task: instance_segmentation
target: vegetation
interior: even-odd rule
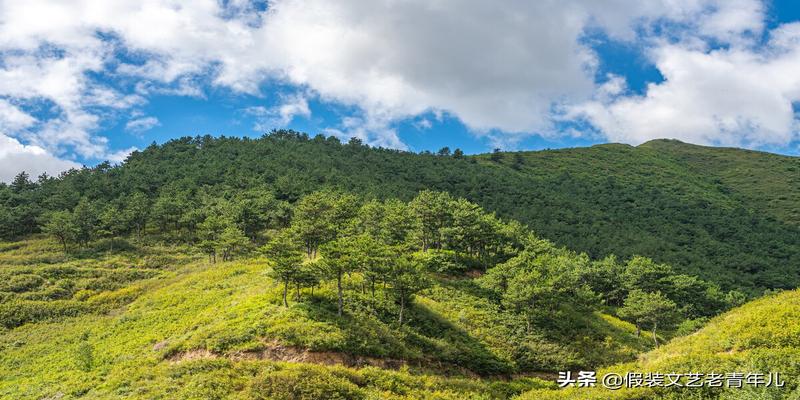
[[[460,150],[416,155],[282,131],[257,139],[181,139],[134,154],[121,166],[102,165],[32,182],[24,173],[0,189],[0,300],[0,398],[268,398],[272,399],[361,398],[544,398],[564,396],[607,398],[607,390],[556,389],[554,384],[538,378],[567,370],[639,371],[743,369],[796,374],[797,292],[770,295],[718,317],[765,289],[797,285],[800,231],[788,200],[742,207],[765,197],[723,168],[708,168],[716,181],[694,169],[694,163],[722,165],[719,157],[708,160],[679,142],[650,143],[638,148],[612,145],[578,150],[465,157]],[[727,391],[664,391],[652,389],[613,392],[621,398],[737,396]],[[600,164],[613,179],[600,178],[584,164]],[[516,216],[536,227],[535,231],[507,216]],[[580,253],[560,245],[574,243]],[[791,185],[791,178],[772,184]]]
[[[262,252],[246,252],[257,245],[249,239],[218,261],[202,255],[227,244],[223,234],[215,238],[204,233],[206,222],[228,218],[228,228],[237,228],[236,219],[218,209],[235,209],[227,198],[208,199],[205,207],[194,210],[204,217],[194,230],[173,231],[153,225],[138,238],[132,225],[129,236],[109,238],[97,233],[99,221],[86,212],[88,239],[65,253],[58,237],[8,243],[0,261],[9,277],[0,302],[0,321],[8,330],[3,336],[5,375],[0,392],[18,396],[20,388],[34,388],[36,396],[51,396],[66,389],[75,396],[90,390],[103,397],[123,389],[96,384],[99,379],[123,380],[122,386],[139,387],[144,376],[198,354],[226,362],[227,377],[243,365],[236,358],[286,360],[272,356],[273,346],[287,346],[319,352],[331,352],[352,360],[389,359],[416,369],[412,374],[478,374],[490,388],[493,380],[514,373],[593,367],[629,360],[648,347],[647,340],[634,336],[635,327],[614,317],[620,298],[628,300],[636,293],[632,287],[646,281],[649,289],[678,294],[682,319],[696,317],[694,305],[707,304],[701,312],[713,314],[729,306],[728,295],[713,284],[675,273],[667,266],[639,257],[620,264],[614,257],[594,261],[534,236],[517,223],[504,221],[473,204],[442,193],[424,192],[407,204],[396,200],[363,202],[348,194],[323,190],[298,200],[303,213],[287,207],[289,217],[268,223],[253,236],[266,242]],[[371,391],[358,381],[341,382],[320,371],[319,384],[303,389],[273,381],[282,374],[231,387],[221,383],[227,394],[252,384],[269,395],[298,390],[310,397],[331,385],[350,396]],[[93,271],[106,286],[86,284],[80,274],[65,267],[86,262],[104,266]],[[75,347],[60,364],[52,359],[64,356],[64,347],[52,346],[53,334]],[[40,374],[53,372],[60,365],[67,371],[49,378]],[[285,379],[290,380],[309,372],[291,370]],[[94,378],[78,380],[77,370]],[[30,357],[30,351],[42,352],[47,357]],[[295,290],[294,300],[289,302],[290,286]],[[169,250],[153,244],[169,242]],[[169,258],[168,254],[185,254],[179,259]],[[688,280],[696,286],[675,284]],[[52,368],[39,362],[54,361]],[[706,299],[689,304],[686,299]],[[135,353],[144,358],[130,360]]]
[[[23,174],[9,185],[0,185],[0,237],[18,238],[44,229],[54,211],[74,211],[81,201],[98,209],[115,209],[125,227],[105,227],[102,232],[109,237],[132,228],[139,234],[152,225],[177,239],[193,235],[206,216],[196,212],[212,198],[227,199],[219,207],[251,241],[260,229],[286,221],[286,207],[305,195],[328,187],[368,198],[412,200],[420,190],[433,189],[467,199],[503,217],[518,220],[555,243],[600,259],[612,253],[624,259],[643,254],[685,273],[718,283],[725,289],[738,289],[755,295],[766,289],[797,287],[800,282],[800,205],[797,200],[799,159],[734,149],[703,148],[672,141],[654,141],[638,147],[622,145],[603,145],[586,148],[508,154],[500,152],[466,158],[461,151],[417,154],[368,147],[356,142],[342,144],[336,139],[278,130],[259,139],[198,137],[178,139],[134,153],[121,166],[105,164],[68,172],[58,178],[44,176],[35,181]],[[308,226],[306,233],[311,247],[327,233],[325,226]],[[79,244],[84,233],[64,232]]]
[[[715,372],[764,373],[777,373],[786,384],[782,387],[745,387],[741,389],[733,388],[649,388],[625,389],[613,391],[600,388],[570,388],[563,390],[535,390],[525,394],[519,399],[649,399],[654,398],[677,399],[793,399],[800,395],[800,365],[797,361],[800,354],[800,291],[794,290],[769,295],[712,319],[704,328],[691,335],[675,339],[669,343],[639,357],[636,362],[620,364],[598,371],[598,377],[608,372],[623,374],[630,372],[655,372],[670,373]]]

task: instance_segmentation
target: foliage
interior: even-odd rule
[[[724,373],[733,372],[746,374],[751,372],[767,374],[777,372],[786,383],[784,387],[754,390],[731,388],[646,388],[611,391],[601,388],[572,388],[564,390],[533,390],[520,397],[521,400],[536,399],[649,399],[653,398],[678,399],[729,399],[792,398],[798,394],[800,367],[797,361],[800,356],[800,291],[796,290],[765,296],[714,318],[704,327],[694,334],[678,338],[640,357],[636,362],[617,365],[599,370],[596,375],[601,376],[607,372],[623,374],[627,372],[670,372],[679,373],[708,372]]]
[[[657,331],[659,324],[663,329],[676,321],[677,317],[677,307],[675,303],[659,292],[648,293],[639,289],[635,289],[629,293],[624,302],[623,307],[619,309],[618,313],[623,319],[627,319],[634,323],[637,327],[637,335],[639,327],[646,326],[650,326],[652,331],[654,343],[658,344],[657,335]]]
[[[680,274],[695,275],[719,285],[723,289],[757,293],[766,288],[792,288],[800,285],[800,227],[796,193],[798,162],[796,158],[730,149],[707,148],[670,141],[654,141],[635,148],[623,145],[602,145],[589,148],[514,153],[514,157],[503,157],[503,153],[470,157],[417,154],[341,143],[331,138],[313,137],[290,131],[276,131],[259,139],[214,137],[182,138],[132,154],[120,167],[106,165],[70,171],[58,178],[44,177],[36,182],[22,175],[10,185],[0,185],[0,234],[9,239],[41,230],[48,212],[73,210],[86,196],[88,203],[115,204],[134,217],[127,230],[142,233],[153,224],[166,234],[191,234],[205,196],[223,197],[234,205],[230,213],[245,236],[257,242],[262,231],[281,226],[287,219],[286,202],[293,203],[305,195],[320,189],[356,193],[369,198],[412,200],[420,190],[433,189],[467,199],[503,217],[519,220],[554,242],[599,259],[614,253],[623,260],[639,254],[673,266]],[[337,216],[327,212],[335,203],[346,207],[349,201],[330,202],[320,196],[294,211],[302,215],[316,215],[302,226],[311,246],[329,233],[326,223]],[[429,213],[424,226],[436,229],[436,203],[432,197],[426,208],[412,207],[418,213]],[[428,238],[433,230],[421,231],[425,245],[437,246],[442,237]],[[475,227],[473,219],[465,218],[463,228]],[[460,232],[452,232],[455,243],[461,240]]]

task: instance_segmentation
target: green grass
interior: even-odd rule
[[[635,338],[633,325],[598,311],[588,315],[564,310],[556,323],[524,332],[513,315],[505,312],[470,278],[438,277],[432,287],[418,296],[407,314],[407,325],[396,325],[396,305],[379,290],[375,299],[363,292],[359,275],[347,279],[346,315],[336,316],[334,288],[329,285],[301,292],[301,301],[291,300],[289,309],[281,306],[281,285],[267,277],[268,260],[255,258],[213,265],[183,248],[142,247],[112,255],[90,249],[80,256],[61,257],[51,241],[35,239],[1,245],[0,265],[5,293],[0,308],[23,303],[34,309],[52,310],[57,303],[79,305],[77,312],[41,313],[17,326],[0,329],[0,398],[164,398],[242,399],[249,398],[378,398],[503,399],[521,395],[521,399],[590,398],[781,398],[786,392],[715,392],[579,389],[555,390],[553,383],[530,377],[532,372],[585,369],[620,372],[682,372],[705,371],[738,372],[781,372],[791,391],[797,388],[800,364],[800,291],[786,292],[759,299],[711,320],[703,329],[646,353],[650,338]],[[70,288],[55,299],[44,296],[56,287]],[[92,288],[88,283],[100,279],[107,284]]]
[[[587,328],[564,337],[552,327],[538,327],[532,334],[515,331],[520,321],[512,321],[468,279],[442,279],[416,299],[402,327],[395,322],[397,305],[380,290],[375,299],[361,291],[361,279],[357,274],[347,280],[346,314],[341,318],[336,315],[334,287],[324,285],[312,294],[304,289],[300,303],[291,297],[289,309],[281,306],[281,286],[266,276],[268,262],[260,258],[208,265],[204,257],[185,254],[186,249],[147,247],[117,255],[94,254],[95,258],[62,258],[60,262],[40,264],[37,257],[55,246],[46,240],[34,239],[4,245],[0,260],[16,260],[12,266],[0,261],[0,271],[11,276],[24,269],[25,274],[41,276],[43,282],[0,302],[0,308],[21,300],[17,297],[40,293],[61,282],[73,291],[58,300],[23,300],[33,307],[49,309],[60,302],[80,305],[79,311],[42,314],[0,332],[0,398],[45,398],[62,394],[67,398],[194,398],[249,398],[286,389],[287,382],[320,379],[320,386],[374,398],[500,398],[550,384],[534,378],[508,379],[513,374],[583,365],[605,365],[618,360],[629,360],[648,346],[647,341],[633,338],[631,326],[600,313],[581,317]],[[274,346],[291,349],[290,356],[312,352],[317,356],[296,361],[326,361],[373,365],[390,369],[285,363],[290,357],[275,357]],[[132,265],[160,264],[170,256],[174,265],[133,269],[149,275],[126,276]],[[84,282],[103,278],[115,283],[104,290],[87,288]],[[74,271],[57,279],[49,271]],[[176,388],[186,391],[176,394],[170,391]]]
[[[744,399],[765,399],[798,398],[800,381],[800,291],[795,290],[766,296],[712,319],[704,328],[690,335],[678,338],[655,350],[641,355],[636,362],[619,364],[599,371],[598,377],[609,371],[621,374],[628,372],[655,372],[668,373],[715,372],[719,373],[734,372],[758,372],[763,373],[778,372],[786,382],[786,387],[767,390],[709,389],[690,388],[673,390],[627,390],[611,391],[600,388],[593,389],[575,388],[560,390],[534,390],[524,395],[521,399],[608,399],[613,398],[628,399],[670,398],[683,399],[703,398]]]

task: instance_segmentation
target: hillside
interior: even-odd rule
[[[3,286],[5,299],[0,305],[0,318],[7,327],[11,318],[26,318],[21,326],[0,331],[0,397],[5,398],[262,398],[283,388],[305,379],[310,398],[334,394],[355,398],[372,395],[418,398],[506,398],[532,388],[553,386],[548,382],[533,378],[508,379],[509,374],[610,363],[630,359],[649,346],[649,339],[632,337],[633,326],[600,312],[576,316],[575,329],[563,333],[544,327],[529,335],[514,332],[513,316],[503,312],[468,279],[442,278],[417,297],[403,326],[396,325],[394,306],[381,291],[376,312],[368,296],[359,296],[360,278],[348,279],[348,311],[342,319],[335,315],[335,288],[328,282],[312,293],[303,288],[303,301],[292,298],[288,309],[281,306],[281,284],[267,277],[269,261],[254,259],[212,264],[186,247],[134,248],[112,255],[86,253],[65,258],[54,242],[36,239],[5,244],[0,252],[3,281],[18,282],[15,287]],[[525,348],[531,351],[527,367],[522,362]],[[24,288],[19,277],[29,277]]]
[[[797,200],[800,196],[800,160],[796,157],[788,157],[762,152],[730,148],[718,148],[692,145],[673,140],[655,140],[643,144],[639,147],[653,149],[686,165],[698,174],[704,174],[710,177],[739,197],[754,210],[770,215],[780,221],[796,225],[800,225],[800,205]]]
[[[797,293],[773,294],[718,317],[764,288],[792,286],[798,275],[796,225],[777,216],[792,215],[787,202],[759,203],[750,180],[742,184],[723,168],[702,174],[699,162],[682,160],[680,151],[652,148],[684,145],[667,142],[634,147],[618,145],[542,152],[461,156],[404,153],[280,131],[260,139],[198,138],[175,141],[134,154],[121,166],[102,165],[32,182],[22,175],[10,185],[0,187],[0,226],[6,239],[0,243],[0,398],[199,398],[340,399],[401,398],[486,399],[608,396],[602,390],[554,389],[555,374],[567,370],[669,370],[733,368],[796,374]],[[698,393],[648,391],[615,391],[621,398],[690,397]],[[447,192],[429,190],[438,185],[481,199],[485,207]],[[774,178],[772,185],[792,185],[793,180]],[[535,229],[507,217],[515,212]],[[671,266],[657,257],[684,260]],[[710,390],[699,398],[721,395]]]
[[[4,282],[22,281],[14,276],[40,276],[44,280],[14,289],[0,312],[1,317],[38,310],[21,326],[0,331],[0,397],[20,399],[60,398],[285,399],[343,398],[422,399],[564,399],[733,398],[782,398],[798,386],[800,348],[800,291],[769,295],[712,319],[703,329],[639,356],[637,361],[608,365],[632,359],[649,347],[647,338],[635,338],[633,326],[603,313],[585,313],[561,332],[541,325],[536,334],[522,339],[513,332],[512,315],[502,312],[472,283],[477,279],[443,277],[416,297],[406,325],[397,327],[390,302],[380,305],[374,314],[368,297],[357,296],[361,281],[356,277],[347,281],[353,293],[345,317],[335,317],[335,286],[325,283],[312,294],[304,288],[302,302],[293,298],[288,309],[281,306],[281,284],[267,277],[271,262],[260,258],[212,264],[186,247],[131,247],[114,255],[88,252],[67,257],[50,240],[32,239],[3,245],[0,257]],[[748,391],[649,390],[555,389],[555,371],[578,368],[605,372],[780,372],[788,386],[759,393]],[[530,371],[520,365],[520,342],[533,350],[540,363]]]
[[[760,388],[756,389],[752,387],[724,389],[715,388],[649,389],[617,390],[574,388],[556,391],[548,390],[535,390],[523,395],[519,399],[648,399],[652,398],[755,399],[796,399],[800,394],[799,382],[800,369],[800,291],[796,290],[764,297],[714,318],[706,327],[690,335],[676,339],[661,348],[641,355],[636,362],[617,365],[598,371],[598,377],[608,372],[623,374],[630,372],[690,373],[695,372],[779,373],[785,387]]]
[[[366,197],[410,199],[423,189],[441,190],[468,199],[501,216],[527,223],[538,235],[597,259],[612,253],[624,258],[642,254],[684,272],[717,282],[725,288],[757,293],[766,288],[794,288],[800,284],[800,227],[797,216],[800,209],[798,158],[733,149],[706,148],[673,141],[653,141],[637,147],[613,144],[584,148],[480,155],[474,156],[419,154],[365,147],[357,141],[342,145],[337,139],[280,131],[259,139],[197,137],[175,140],[134,153],[118,168],[104,163],[96,168],[70,172],[58,179],[44,178],[39,184],[23,179],[9,186],[0,186],[0,237],[20,237],[38,230],[42,216],[52,210],[73,209],[82,197],[91,201],[124,203],[140,192],[151,205],[161,198],[181,198],[195,204],[204,195],[235,195],[255,186],[271,192],[279,200],[291,203],[307,193],[325,187],[337,187]],[[180,213],[193,207],[173,206],[171,219],[190,218]]]
[[[196,225],[177,229],[172,219],[138,230],[135,210],[81,201],[73,210],[52,213],[41,234],[0,245],[0,394],[13,398],[134,396],[156,399],[176,387],[186,387],[185,398],[201,391],[211,398],[261,397],[279,399],[327,398],[328,389],[342,398],[374,397],[386,390],[393,395],[424,399],[443,391],[442,397],[505,398],[531,388],[552,386],[536,378],[567,369],[596,368],[631,359],[667,338],[691,332],[710,317],[743,301],[743,295],[639,256],[624,261],[613,257],[594,260],[541,239],[516,222],[501,219],[476,205],[443,192],[423,191],[407,203],[395,199],[363,201],[351,193],[318,190],[288,206],[260,191],[241,198],[207,197],[192,210],[199,215]],[[403,386],[384,388],[385,379],[401,381]],[[159,210],[165,200],[157,201],[150,212]],[[652,330],[652,337],[639,334],[641,329]]]

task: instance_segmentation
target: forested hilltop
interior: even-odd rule
[[[135,230],[158,227],[159,231],[179,237],[201,222],[197,212],[204,197],[236,198],[261,197],[255,192],[268,192],[275,202],[274,218],[302,196],[323,188],[335,188],[367,198],[411,200],[420,190],[431,189],[466,198],[503,217],[513,218],[530,226],[538,235],[597,259],[613,253],[624,259],[643,254],[687,274],[697,275],[731,289],[757,292],[767,288],[795,288],[800,281],[800,159],[733,149],[704,148],[673,141],[653,141],[638,147],[613,144],[587,148],[464,156],[460,150],[443,149],[436,154],[420,154],[367,147],[355,139],[345,145],[334,138],[314,137],[291,131],[277,131],[258,139],[197,137],[178,139],[137,152],[120,166],[106,164],[68,172],[57,178],[19,176],[12,184],[0,186],[0,236],[9,239],[36,232],[59,211],[73,211],[76,207],[108,213],[108,218],[124,209],[133,214]]]

